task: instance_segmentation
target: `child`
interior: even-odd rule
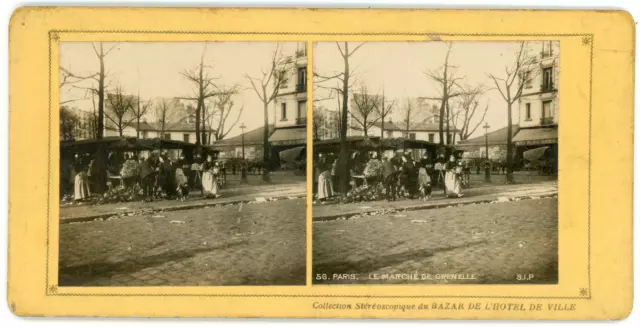
[[[420,195],[422,200],[427,200],[431,198],[431,179],[425,167],[421,167],[419,170],[419,174],[418,179]]]

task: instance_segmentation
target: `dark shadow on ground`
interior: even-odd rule
[[[418,260],[430,257],[438,253],[452,251],[458,249],[470,247],[481,244],[486,244],[487,241],[476,241],[453,246],[431,249],[429,248],[409,251],[372,258],[354,261],[336,261],[318,264],[313,266],[313,277],[317,274],[326,274],[330,276],[334,274],[358,274],[369,273],[385,267],[397,265],[409,260]],[[322,284],[322,281],[317,282]]]
[[[201,253],[227,249],[236,246],[249,243],[247,240],[227,243],[221,245],[187,250],[166,252],[161,254],[148,256],[139,258],[134,258],[122,261],[105,263],[106,262],[95,262],[77,266],[63,267],[59,268],[59,286],[83,286],[98,278],[109,278],[114,275],[119,274],[132,273],[150,267],[157,266],[169,261],[179,261],[187,259]]]

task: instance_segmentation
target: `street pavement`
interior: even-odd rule
[[[175,200],[161,200],[150,202],[137,201],[124,203],[112,203],[96,205],[88,204],[66,204],[60,206],[60,218],[61,222],[94,217],[104,218],[113,215],[118,215],[142,211],[159,210],[171,207],[210,206],[240,201],[245,202],[254,201],[258,198],[268,199],[274,197],[304,197],[306,193],[306,182],[304,176],[296,176],[277,172],[272,179],[274,183],[264,184],[258,175],[250,175],[248,184],[239,184],[239,176],[228,175],[229,186],[221,190],[222,197],[214,200],[202,197],[199,191],[192,191],[190,195],[184,202]]]
[[[317,201],[313,202],[313,220],[330,220],[344,218],[362,214],[388,210],[396,211],[399,210],[410,210],[423,209],[427,207],[439,208],[452,205],[499,201],[504,201],[508,199],[522,197],[534,198],[539,197],[554,196],[558,194],[557,181],[542,182],[527,184],[489,184],[479,183],[471,184],[472,187],[463,190],[464,196],[461,198],[447,198],[442,189],[435,189],[430,200],[425,201],[417,199],[399,199],[395,201],[389,202],[385,200],[336,204],[329,203],[323,204]]]
[[[59,286],[168,286],[233,285],[301,285],[305,283],[306,261],[306,239],[305,198],[293,200],[215,207],[169,212],[160,212],[96,221],[60,224]]]
[[[313,283],[367,283],[371,284],[412,283],[483,283],[506,284],[531,283],[557,283],[558,247],[558,232],[557,197],[454,206],[433,210],[403,211],[376,214],[336,220],[313,221]]]

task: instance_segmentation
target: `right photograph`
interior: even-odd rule
[[[521,41],[318,42],[313,44],[313,260],[312,279],[314,284],[558,284],[558,156],[560,44],[555,40]]]

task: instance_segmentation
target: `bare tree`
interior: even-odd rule
[[[67,85],[84,90],[98,96],[96,139],[101,140],[104,134],[105,106],[106,73],[104,61],[108,54],[117,47],[117,43],[105,50],[103,42],[96,43],[91,43],[99,63],[99,68],[98,72],[92,74],[81,76],[71,73],[68,69],[61,68],[61,80],[60,87]],[[107,147],[103,144],[98,142],[98,147],[92,170],[92,177],[96,193],[102,193],[106,188],[107,177],[106,172]],[[93,85],[89,87],[83,87],[75,85],[87,80],[93,80],[97,85]]]
[[[63,140],[74,140],[75,136],[80,120],[78,116],[69,108],[64,105],[60,107],[60,138]]]
[[[484,121],[488,110],[488,104],[480,111],[478,111],[480,104],[479,98],[483,93],[485,89],[481,86],[477,86],[473,87],[469,86],[463,86],[461,96],[457,99],[456,104],[457,110],[454,110],[452,117],[452,122],[455,128],[458,129],[458,133],[461,140],[466,140],[475,132]],[[481,114],[480,119],[475,119],[477,114]]]
[[[324,134],[324,129],[327,123],[327,119],[326,108],[322,106],[316,106],[314,103],[313,109],[312,132],[314,141],[321,139]]]
[[[291,57],[283,55],[279,43],[278,43],[272,56],[268,70],[263,70],[261,77],[253,77],[247,74],[244,75],[250,83],[253,90],[263,104],[264,120],[263,149],[263,158],[264,164],[262,177],[264,181],[270,181],[269,170],[269,144],[268,140],[269,136],[268,109],[270,103],[277,97],[282,86],[289,80],[287,75],[293,64],[293,61]]]
[[[402,126],[403,132],[403,137],[408,138],[409,136],[409,132],[412,126],[412,122],[416,112],[416,109],[413,102],[411,98],[406,98],[400,111],[401,119],[400,125]]]
[[[137,103],[133,108],[132,112],[134,117],[136,121],[136,137],[139,138],[140,136],[140,125],[142,118],[146,115],[149,110],[151,106],[151,105],[150,101],[147,101],[143,102],[140,97],[139,92],[137,98]]]
[[[125,128],[130,126],[132,122],[137,118],[133,115],[134,109],[134,100],[132,96],[124,94],[120,86],[117,86],[113,93],[107,94],[107,104],[105,113],[105,117],[112,123],[114,127],[121,137],[123,136],[123,132]]]
[[[385,122],[388,116],[392,114],[395,108],[395,101],[387,102],[385,95],[384,87],[383,89],[381,103],[375,107],[377,114],[380,118],[381,124],[381,139],[384,138]]]
[[[176,102],[178,101],[174,99],[164,98],[160,98],[154,107],[155,111],[155,116],[158,127],[159,134],[159,138],[164,138],[165,133],[170,123],[172,123],[177,112],[176,107],[177,107]]]
[[[75,86],[78,84],[88,80],[95,79],[98,75],[98,73],[95,73],[87,75],[77,75],[70,71],[70,70],[60,66],[59,69],[60,74],[59,79],[60,80],[59,85],[60,89],[66,86]],[[69,99],[64,101],[60,101],[60,105],[62,105],[73,102],[86,99],[87,95],[85,92],[85,96],[80,98],[74,99]]]
[[[507,172],[506,179],[507,183],[513,183],[513,149],[512,134],[513,130],[512,115],[512,107],[515,102],[519,100],[522,95],[524,87],[534,79],[536,58],[527,54],[526,42],[521,42],[514,63],[506,65],[503,77],[499,77],[490,73],[488,75],[494,83],[496,88],[500,93],[507,104]]]
[[[91,98],[92,107],[92,111],[90,113],[88,124],[88,128],[92,137],[92,138],[97,139],[98,137],[98,111],[96,105],[95,96],[96,95],[92,93]]]
[[[452,43],[447,41],[447,51],[445,56],[445,60],[441,68],[437,70],[428,70],[425,74],[439,85],[439,96],[435,97],[429,97],[426,99],[434,100],[438,100],[440,103],[439,128],[439,141],[440,145],[444,145],[444,123],[447,122],[446,134],[449,135],[449,123],[450,119],[449,100],[460,95],[460,92],[454,91],[454,88],[458,86],[458,81],[462,79],[461,77],[456,77],[456,66],[449,65],[449,60],[452,49]]]
[[[376,106],[378,106],[376,96],[369,94],[367,86],[363,83],[361,83],[357,91],[352,94],[354,105],[349,112],[352,118],[362,129],[365,136],[368,136],[368,130],[381,118],[377,114]]]
[[[212,132],[216,140],[223,140],[228,134],[238,123],[245,106],[237,107],[233,97],[239,93],[236,86],[230,88],[225,88],[218,94],[214,97],[213,109],[208,118],[209,120],[209,127],[210,133]]]
[[[341,168],[339,172],[340,182],[340,188],[341,192],[346,192],[348,185],[347,177],[349,173],[347,163],[346,165],[348,155],[347,150],[347,145],[346,140],[347,136],[348,108],[349,101],[350,77],[351,73],[349,59],[354,53],[365,44],[361,43],[353,48],[353,50],[349,50],[349,42],[344,41],[342,47],[338,41],[336,44],[337,48],[343,60],[344,67],[342,72],[329,76],[321,75],[315,72],[313,76],[318,78],[318,83],[320,83],[331,80],[337,80],[342,83],[341,90],[338,94],[342,96],[342,103],[340,117],[340,145],[339,162],[344,164],[339,165]]]
[[[181,72],[182,76],[195,85],[195,91],[193,96],[187,97],[180,97],[180,99],[196,101],[195,115],[196,147],[200,148],[200,145],[204,143],[206,136],[204,129],[204,120],[203,118],[206,107],[205,103],[207,99],[218,94],[218,88],[214,82],[218,78],[209,75],[204,69],[211,67],[204,64],[204,58],[207,47],[207,42],[205,42],[199,65],[192,69]]]

